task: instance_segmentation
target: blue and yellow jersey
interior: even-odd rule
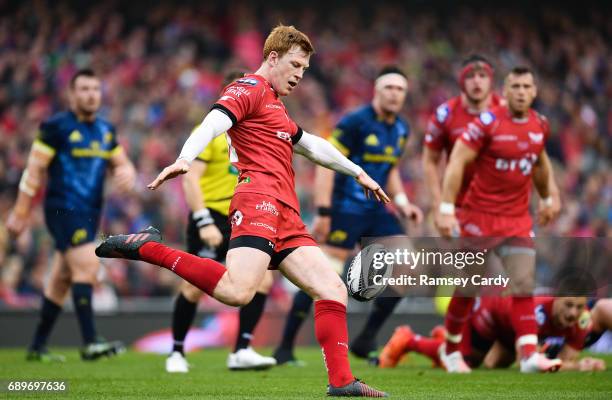
[[[48,178],[45,201],[45,208],[50,209],[73,210],[84,212],[99,213],[101,209],[105,176],[110,158],[123,149],[117,144],[115,129],[111,124],[97,117],[93,122],[80,121],[73,112],[67,111],[55,115],[41,124],[39,133],[34,143],[34,147],[38,150],[53,156],[48,169]]]
[[[200,180],[200,187],[206,207],[214,210],[224,215],[228,215],[230,203],[238,180],[238,171],[229,161],[227,136],[223,134],[212,140],[202,153],[196,159],[207,163],[206,169]]]
[[[329,140],[334,145],[353,162],[361,166],[367,174],[384,187],[387,183],[390,170],[398,161],[402,154],[405,142],[409,134],[409,126],[401,117],[397,117],[393,123],[389,124],[379,118],[371,105],[367,105],[347,115],[341,119]],[[332,206],[345,212],[358,214],[384,209],[383,205],[374,199],[367,199],[361,186],[352,177],[342,174],[335,174]]]

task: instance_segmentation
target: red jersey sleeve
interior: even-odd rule
[[[478,153],[489,139],[491,130],[496,118],[494,114],[488,111],[482,113],[471,122],[467,126],[461,135],[459,140]]]
[[[218,109],[227,114],[232,121],[234,125],[244,119],[250,114],[257,110],[260,105],[265,90],[264,83],[253,77],[248,77],[241,78],[229,85],[225,88],[222,95],[212,107],[212,109]]]
[[[446,142],[445,128],[446,123],[450,117],[450,110],[448,104],[444,103],[437,108],[435,113],[432,114],[428,122],[427,128],[424,141],[424,145],[435,151],[440,151],[445,148]]]

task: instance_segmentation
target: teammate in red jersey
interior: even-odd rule
[[[463,237],[498,238],[494,242],[482,243],[486,246],[493,245],[511,279],[513,298],[512,319],[521,358],[521,372],[551,371],[559,368],[560,360],[549,360],[536,352],[537,339],[531,292],[532,278],[535,265],[535,253],[529,239],[532,235],[532,220],[527,208],[532,180],[541,198],[537,221],[543,225],[552,220],[558,211],[551,196],[550,162],[544,148],[544,144],[549,134],[547,119],[530,108],[537,93],[533,72],[526,67],[516,67],[505,78],[504,96],[508,103],[508,107],[498,107],[491,111],[481,113],[462,134],[454,147],[445,173],[438,229],[443,236],[450,237],[459,231]],[[448,332],[445,348],[441,350],[441,361],[448,372],[470,372],[459,351],[463,328],[474,300],[470,297],[455,296],[444,321]],[[465,168],[474,162],[474,173],[459,212],[455,216],[455,204],[462,184]]]
[[[597,322],[588,309],[586,297],[566,297],[536,297],[534,301],[539,340],[544,344],[542,351],[546,350],[546,343],[550,340],[563,341],[558,356],[563,361],[562,370],[596,371],[606,369],[604,360],[588,357],[578,360],[579,353],[583,349],[594,324],[602,325],[604,322]],[[505,368],[513,364],[516,359],[514,344],[516,337],[512,322],[512,297],[483,297],[477,301],[475,307],[463,329],[464,339],[459,350],[471,368],[475,368],[483,364],[489,368]],[[435,365],[440,365],[439,350],[445,344],[442,336],[428,338],[413,333],[409,326],[405,325],[397,328],[380,355],[379,366],[384,368],[395,367],[402,356],[411,350],[431,358]],[[609,307],[609,303],[603,301],[601,308]]]
[[[255,74],[249,74],[228,86],[211,111],[185,144],[177,161],[163,170],[148,187],[155,190],[165,181],[188,171],[190,163],[215,136],[228,131],[230,161],[239,169],[239,181],[230,206],[232,233],[225,267],[214,260],[197,257],[168,247],[160,243],[161,237],[157,229],[149,228],[135,235],[119,235],[108,238],[96,249],[100,257],[119,257],[143,260],[169,269],[223,303],[236,306],[246,304],[251,300],[269,265],[277,266],[283,274],[309,294],[315,301],[315,334],[322,348],[329,378],[328,395],[339,396],[382,397],[387,395],[355,379],[348,363],[348,335],[346,321],[347,292],[344,284],[307,231],[299,215],[299,206],[294,187],[293,152],[298,153],[319,164],[356,178],[367,194],[375,196],[379,201],[388,202],[389,198],[376,182],[325,140],[302,130],[289,116],[279,97],[289,95],[301,80],[314,50],[308,37],[293,27],[279,25],[271,32],[264,45],[262,65]]]
[[[500,97],[493,92],[493,79],[494,71],[490,62],[485,58],[479,55],[472,55],[463,61],[461,71],[459,75],[459,85],[462,93],[440,105],[432,115],[428,124],[423,147],[423,167],[425,176],[431,196],[432,209],[434,213],[434,223],[438,223],[439,217],[438,209],[441,197],[441,179],[439,173],[440,166],[443,162],[443,154],[449,157],[456,141],[471,121],[482,112],[500,105],[501,101]],[[473,168],[467,168],[463,180],[460,191],[457,197],[456,205],[459,206],[473,174]]]

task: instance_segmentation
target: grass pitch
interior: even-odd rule
[[[129,352],[118,357],[94,362],[81,362],[75,349],[54,349],[68,357],[67,362],[62,364],[44,364],[25,361],[25,351],[21,349],[0,349],[0,380],[6,388],[6,380],[63,380],[69,383],[68,393],[7,393],[5,388],[0,389],[0,398],[117,399],[318,399],[325,398],[326,375],[319,348],[301,348],[297,350],[297,357],[308,363],[305,367],[280,367],[258,372],[230,372],[225,367],[227,349],[211,349],[187,355],[193,369],[187,374],[167,374],[164,369],[164,356]],[[381,370],[368,366],[363,360],[351,359],[354,374],[375,387],[390,392],[391,398],[405,399],[612,399],[612,356],[605,357],[609,371],[597,373],[568,372],[543,375],[522,375],[515,369],[494,371],[478,370],[469,375],[449,375],[440,370],[431,370],[429,361],[422,357],[413,356],[394,370]]]

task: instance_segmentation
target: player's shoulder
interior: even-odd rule
[[[116,131],[115,127],[111,122],[106,119],[102,117],[98,116],[97,118],[96,116],[96,123],[105,130],[108,131],[114,132]]]
[[[460,102],[460,96],[456,96],[449,99],[436,107],[434,114],[435,120],[440,124],[444,124],[450,121],[453,113],[457,106]]]
[[[67,123],[72,123],[74,120],[73,114],[69,111],[63,111],[54,114],[48,118],[44,120],[41,124],[42,127],[47,128],[58,128]]]
[[[248,90],[262,90],[264,87],[264,82],[263,78],[257,75],[253,74],[245,74],[244,76],[237,79],[227,85],[225,89],[228,89],[232,87],[239,87],[244,88]]]
[[[544,115],[533,109],[530,110],[530,115],[533,120],[541,127],[544,129],[548,129],[549,123],[548,118]]]
[[[369,121],[372,121],[376,119],[376,115],[371,106],[367,105],[363,105],[346,113],[339,121],[339,125],[342,125],[346,127],[355,127],[360,126]]]
[[[503,118],[504,115],[506,115],[506,111],[505,107],[501,106],[496,106],[489,109],[478,114],[477,118],[483,126],[491,126],[497,121]]]

